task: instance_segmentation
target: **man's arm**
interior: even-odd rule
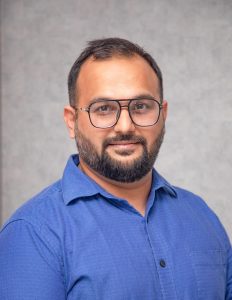
[[[61,272],[59,259],[49,245],[41,237],[38,231],[33,228],[32,225],[23,220],[16,220],[4,227],[0,234],[0,300],[32,300],[36,299],[40,300],[51,299],[62,300],[66,299],[64,284],[64,279]]]
[[[232,252],[231,245],[228,251],[228,256],[227,273],[227,287],[226,300],[232,300]]]

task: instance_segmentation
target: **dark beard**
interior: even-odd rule
[[[89,139],[88,139],[81,133],[79,129],[76,129],[76,141],[80,156],[83,161],[92,169],[103,176],[112,180],[125,183],[130,183],[139,180],[145,176],[152,169],[158,155],[163,139],[165,132],[165,127],[163,127],[159,135],[155,141],[151,146],[150,152],[148,150],[146,141],[143,137],[139,137],[131,135],[119,135],[113,138],[106,139],[103,144],[102,151],[101,155],[98,155],[94,146]],[[123,162],[114,159],[110,157],[106,150],[107,146],[111,143],[118,141],[132,141],[141,143],[143,150],[142,154],[140,157],[129,162]],[[126,156],[130,154],[130,151],[125,151],[119,154]]]

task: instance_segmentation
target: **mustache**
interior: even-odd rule
[[[110,138],[106,138],[103,143],[103,149],[106,149],[107,146],[115,142],[126,141],[130,142],[141,143],[142,145],[146,145],[147,144],[145,138],[144,138],[141,136],[137,136],[130,134],[126,134],[124,135],[118,135],[114,137]]]

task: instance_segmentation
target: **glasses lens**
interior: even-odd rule
[[[149,126],[153,125],[158,122],[160,112],[160,108],[159,104],[156,100],[144,99],[138,99],[131,101],[129,107],[130,115],[134,123],[139,126]]]
[[[115,101],[99,101],[91,104],[89,108],[89,112],[91,123],[92,121],[93,126],[100,128],[106,128],[111,127],[115,125],[120,108],[119,104]]]

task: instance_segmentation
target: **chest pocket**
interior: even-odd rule
[[[205,251],[192,251],[190,255],[197,284],[198,294],[198,299],[211,300],[224,300],[226,291],[226,252],[219,250],[207,250]]]

